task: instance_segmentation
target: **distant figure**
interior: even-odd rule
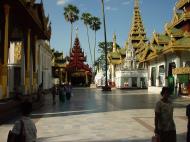
[[[37,99],[38,101],[41,100],[41,97],[43,89],[43,84],[41,83],[38,88],[37,95]]]
[[[14,89],[14,94],[13,98],[16,100],[21,100],[21,92],[20,94],[18,86],[15,86]]]
[[[167,87],[163,87],[161,92],[162,98],[161,100],[156,103],[155,112],[155,134],[160,136],[160,142],[176,142],[176,129],[175,124],[173,118],[173,105],[169,99],[168,99],[170,95],[169,92],[169,88]]]
[[[52,88],[52,95],[53,105],[55,105],[56,104],[56,100],[57,88],[55,84]]]
[[[59,98],[61,102],[65,102],[65,89],[64,84],[61,84],[59,88]]]
[[[188,119],[187,130],[186,142],[190,142],[190,103],[188,106],[187,104],[186,111],[186,115]]]
[[[69,100],[70,100],[71,96],[72,89],[71,82],[70,82],[65,85],[66,99]]]
[[[16,121],[12,130],[12,134],[13,133],[17,135],[19,135],[21,131],[21,127],[22,127],[25,134],[25,142],[36,142],[37,136],[37,130],[35,124],[30,118],[30,114],[32,110],[32,103],[31,103],[27,101],[26,101],[21,104],[22,117],[21,120]]]

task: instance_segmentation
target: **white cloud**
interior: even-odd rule
[[[126,1],[125,0],[122,4],[122,5],[126,5],[130,4],[130,0]]]
[[[112,7],[108,6],[107,5],[105,9],[109,11],[117,11],[119,9]]]
[[[110,10],[111,8],[112,7],[108,6],[107,5],[106,10]]]
[[[63,5],[67,3],[68,3],[69,0],[57,0],[57,5]]]

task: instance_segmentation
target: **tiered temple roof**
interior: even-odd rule
[[[136,53],[138,53],[138,49],[140,49],[139,43],[142,41],[142,42],[146,42],[147,41],[146,34],[143,24],[141,16],[139,7],[139,3],[138,0],[135,0],[134,12],[133,17],[131,28],[128,39],[128,42],[132,43],[134,50],[135,48]]]
[[[144,45],[145,45],[146,41],[147,41],[146,34],[143,24],[141,16],[139,7],[139,3],[138,0],[135,0],[134,7],[134,13],[132,22],[131,29],[129,33],[128,41],[126,43],[124,48],[117,49],[113,44],[113,51],[108,54],[108,59],[110,63],[115,64],[123,64],[125,61],[126,54],[126,50],[128,47],[128,43],[132,43],[133,48],[134,48],[137,55],[137,57],[141,57],[137,54],[140,54],[142,52],[146,49]],[[114,38],[113,39],[113,43],[116,42],[116,38]],[[115,35],[113,36],[115,37]]]
[[[171,21],[165,25],[164,30],[165,30],[164,33],[157,33],[153,32],[152,40],[150,41],[149,50],[150,48],[149,53],[144,53],[145,58],[140,61],[142,62],[154,59],[155,58],[162,54],[165,54],[170,52],[185,51],[190,49],[190,1],[188,0],[179,0],[173,10],[173,17]]]
[[[116,43],[116,35],[114,32],[113,41],[113,47],[112,52],[109,52],[108,55],[108,61],[112,64],[121,64],[122,55],[119,49],[117,48]]]
[[[91,67],[90,69],[89,65],[84,63],[86,60],[86,56],[84,54],[84,52],[83,52],[81,47],[80,46],[79,38],[77,36],[75,39],[74,46],[71,51],[70,56],[70,60],[68,65],[67,66],[67,70],[73,72],[73,71],[75,72],[80,71],[78,72],[83,71],[87,71],[89,75],[90,74],[92,73],[91,71]]]
[[[16,9],[18,14],[17,18],[23,19],[23,27],[25,23],[26,24],[30,24],[35,28],[32,28],[36,30],[34,31],[39,33],[38,36],[41,39],[47,39],[49,40],[51,36],[51,22],[49,22],[49,16],[45,16],[43,3],[41,0],[41,3],[35,3],[35,0],[13,0],[15,1],[11,1],[10,3],[13,10]],[[8,0],[2,0],[1,2],[0,0],[0,5],[4,5],[2,4]],[[23,10],[25,11],[23,14]]]
[[[142,55],[142,53],[146,52],[148,49],[146,45],[146,43],[148,39],[147,39],[145,30],[143,24],[140,12],[139,3],[139,1],[137,0],[135,0],[134,12],[131,28],[128,39],[128,42],[131,43],[135,51],[136,59],[137,61],[142,60],[139,58],[143,58]]]

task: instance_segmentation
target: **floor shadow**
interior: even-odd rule
[[[38,138],[38,142],[49,142],[51,140],[53,142],[85,142],[83,141],[92,142],[151,142],[151,138],[152,140],[151,136],[150,139],[136,139],[130,140],[126,138],[125,139],[121,138],[122,139],[105,140],[93,140],[90,138],[74,140],[60,140],[60,137],[66,136],[64,135],[56,135],[58,136],[48,137],[44,137]],[[185,142],[186,140],[186,133],[181,133],[183,134],[178,134],[177,137],[177,142]],[[57,137],[57,141],[56,139]]]

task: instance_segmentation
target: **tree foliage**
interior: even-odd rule
[[[104,52],[105,46],[105,42],[99,42],[98,44],[99,48],[98,53],[99,51],[100,55],[97,60],[96,60],[94,65],[101,68],[105,71],[105,50]],[[111,52],[112,52],[113,44],[113,42],[107,42],[107,47],[108,51],[107,49],[108,53]],[[120,49],[120,47],[116,42],[116,47]]]
[[[90,20],[90,28],[94,31],[96,31],[100,29],[101,23],[99,18],[94,16],[95,17],[91,17]]]
[[[74,5],[69,4],[67,7],[64,7],[64,14],[65,20],[71,23],[73,23],[79,19],[78,13],[79,15],[79,9]]]

